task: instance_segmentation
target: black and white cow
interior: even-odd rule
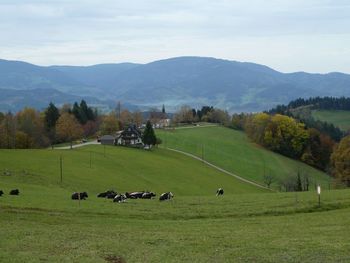
[[[172,192],[166,192],[168,193],[164,193],[160,195],[159,199],[160,201],[169,200],[173,198],[174,196]]]
[[[113,194],[114,194],[113,199],[116,194],[117,196],[117,192],[116,192],[113,190],[108,190],[106,191],[101,193],[96,196],[100,198],[105,198]]]
[[[1,189],[0,191],[0,195],[1,197],[4,193]]]
[[[153,192],[146,192],[142,194],[141,198],[144,199],[151,199],[157,195]]]
[[[11,190],[9,194],[12,195],[19,195],[19,190],[18,189],[14,189],[12,190]]]
[[[84,199],[88,198],[88,196],[87,192],[83,192],[79,193],[78,192],[74,192],[71,197],[72,200],[80,200],[78,199],[82,200],[86,200]]]
[[[137,192],[127,193],[125,195],[128,197],[126,198],[135,199],[142,198],[142,195],[146,192],[142,191]]]
[[[224,193],[224,192],[223,188],[219,188],[218,190],[217,188],[216,195],[217,196],[225,194]]]
[[[125,194],[118,194],[114,197],[113,202],[119,202],[117,203],[125,202],[127,198]]]

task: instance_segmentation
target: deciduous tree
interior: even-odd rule
[[[57,123],[56,127],[57,133],[60,139],[64,141],[70,142],[71,147],[72,149],[73,140],[77,139],[81,137],[83,133],[82,127],[74,116],[74,115],[67,113],[63,113],[58,120]]]

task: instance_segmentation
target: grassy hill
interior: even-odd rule
[[[277,180],[291,176],[295,176],[299,170],[301,174],[310,176],[312,182],[311,185],[321,183],[324,187],[328,187],[330,179],[326,174],[309,166],[276,153],[267,150],[255,144],[250,142],[243,132],[217,126],[215,127],[198,127],[165,131],[159,130],[156,133],[161,137],[163,142],[162,146],[182,150],[193,154],[217,165],[244,178],[263,184],[263,178],[264,172],[273,175],[276,179],[274,186],[277,187]]]
[[[180,154],[161,149],[151,152],[121,147],[106,147],[106,156],[104,156],[104,148],[99,145],[79,148],[72,151],[60,150],[0,150],[0,170],[10,170],[15,175],[2,177],[2,185],[24,188],[31,185],[49,187],[70,193],[74,191],[87,191],[94,195],[111,188],[122,192],[129,191],[148,190],[158,192],[172,191],[178,195],[212,195],[218,187],[224,186],[228,193],[237,193],[258,192],[262,190],[241,182],[230,176],[208,167],[200,162]],[[59,184],[60,178],[59,159],[61,154],[63,159],[63,185]],[[90,166],[90,154],[91,156],[91,169]]]
[[[313,110],[312,112],[312,116],[317,120],[326,121],[324,122],[332,123],[336,126],[340,128],[341,130],[346,131],[350,130],[350,111],[338,110]]]
[[[272,193],[244,184],[201,163],[184,155],[161,149],[150,152],[119,147],[104,147],[96,145],[72,150],[0,150],[0,188],[6,192],[0,199],[0,255],[0,262],[191,262],[345,262],[349,260],[348,247],[350,240],[347,229],[350,212],[350,190],[322,190],[321,208],[317,204],[317,197],[314,192],[292,193]],[[149,189],[158,192],[172,190],[176,196],[171,202],[160,202],[156,200],[130,200],[122,204],[113,203],[111,200],[96,198],[95,194],[109,188],[124,191]],[[70,200],[71,191],[89,191],[89,199],[80,202]],[[59,155],[63,155],[63,184],[59,183]],[[215,189],[222,184],[225,188],[225,195],[219,198],[214,196]],[[8,196],[8,190],[18,187],[22,193],[18,196]]]

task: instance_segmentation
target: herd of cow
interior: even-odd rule
[[[113,202],[117,202],[119,203],[124,202],[128,199],[151,199],[157,195],[153,192],[143,191],[133,192],[129,193],[127,192],[124,194],[119,193],[119,195],[116,191],[112,190],[108,190],[106,191],[98,194],[97,196],[98,198],[102,198],[113,199]],[[87,192],[75,192],[71,195],[72,200],[85,200],[88,196]],[[162,201],[169,200],[173,198],[174,196],[172,192],[167,192],[160,195],[159,200]],[[222,195],[224,194],[224,190],[222,188],[218,188],[216,192],[216,196]]]
[[[124,202],[128,199],[151,199],[157,195],[154,192],[142,191],[128,193],[127,191],[125,194],[118,193],[116,191],[112,190],[108,190],[97,195],[98,198],[102,198],[113,199],[113,202]],[[74,192],[71,197],[72,200],[84,200],[89,197],[88,196],[87,192]],[[169,200],[173,198],[174,196],[172,192],[167,192],[160,195],[159,200],[162,201]],[[14,189],[9,192],[10,195],[19,195],[19,191],[18,189]],[[221,188],[219,188],[216,193],[216,196],[223,195],[225,191]],[[1,197],[4,193],[1,189],[0,191],[0,195]]]
[[[102,198],[113,199],[113,202],[117,202],[119,203],[124,202],[128,199],[151,199],[157,195],[153,192],[144,191],[132,192],[130,193],[126,192],[125,194],[119,193],[113,190],[108,190],[97,195],[98,198]],[[71,197],[72,200],[85,200],[88,196],[87,192],[74,192]],[[172,192],[167,192],[160,195],[159,200],[162,201],[169,200],[173,198],[174,196]]]

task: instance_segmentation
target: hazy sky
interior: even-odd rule
[[[70,65],[85,65],[126,61],[144,63],[171,57],[192,55],[197,56],[205,56],[260,63],[284,72],[300,71],[317,72],[340,71],[350,73],[350,1],[346,0],[271,0],[267,1],[253,0],[236,1],[232,0],[142,0],[21,0],[0,0],[0,58],[26,61],[41,65],[63,64]]]

